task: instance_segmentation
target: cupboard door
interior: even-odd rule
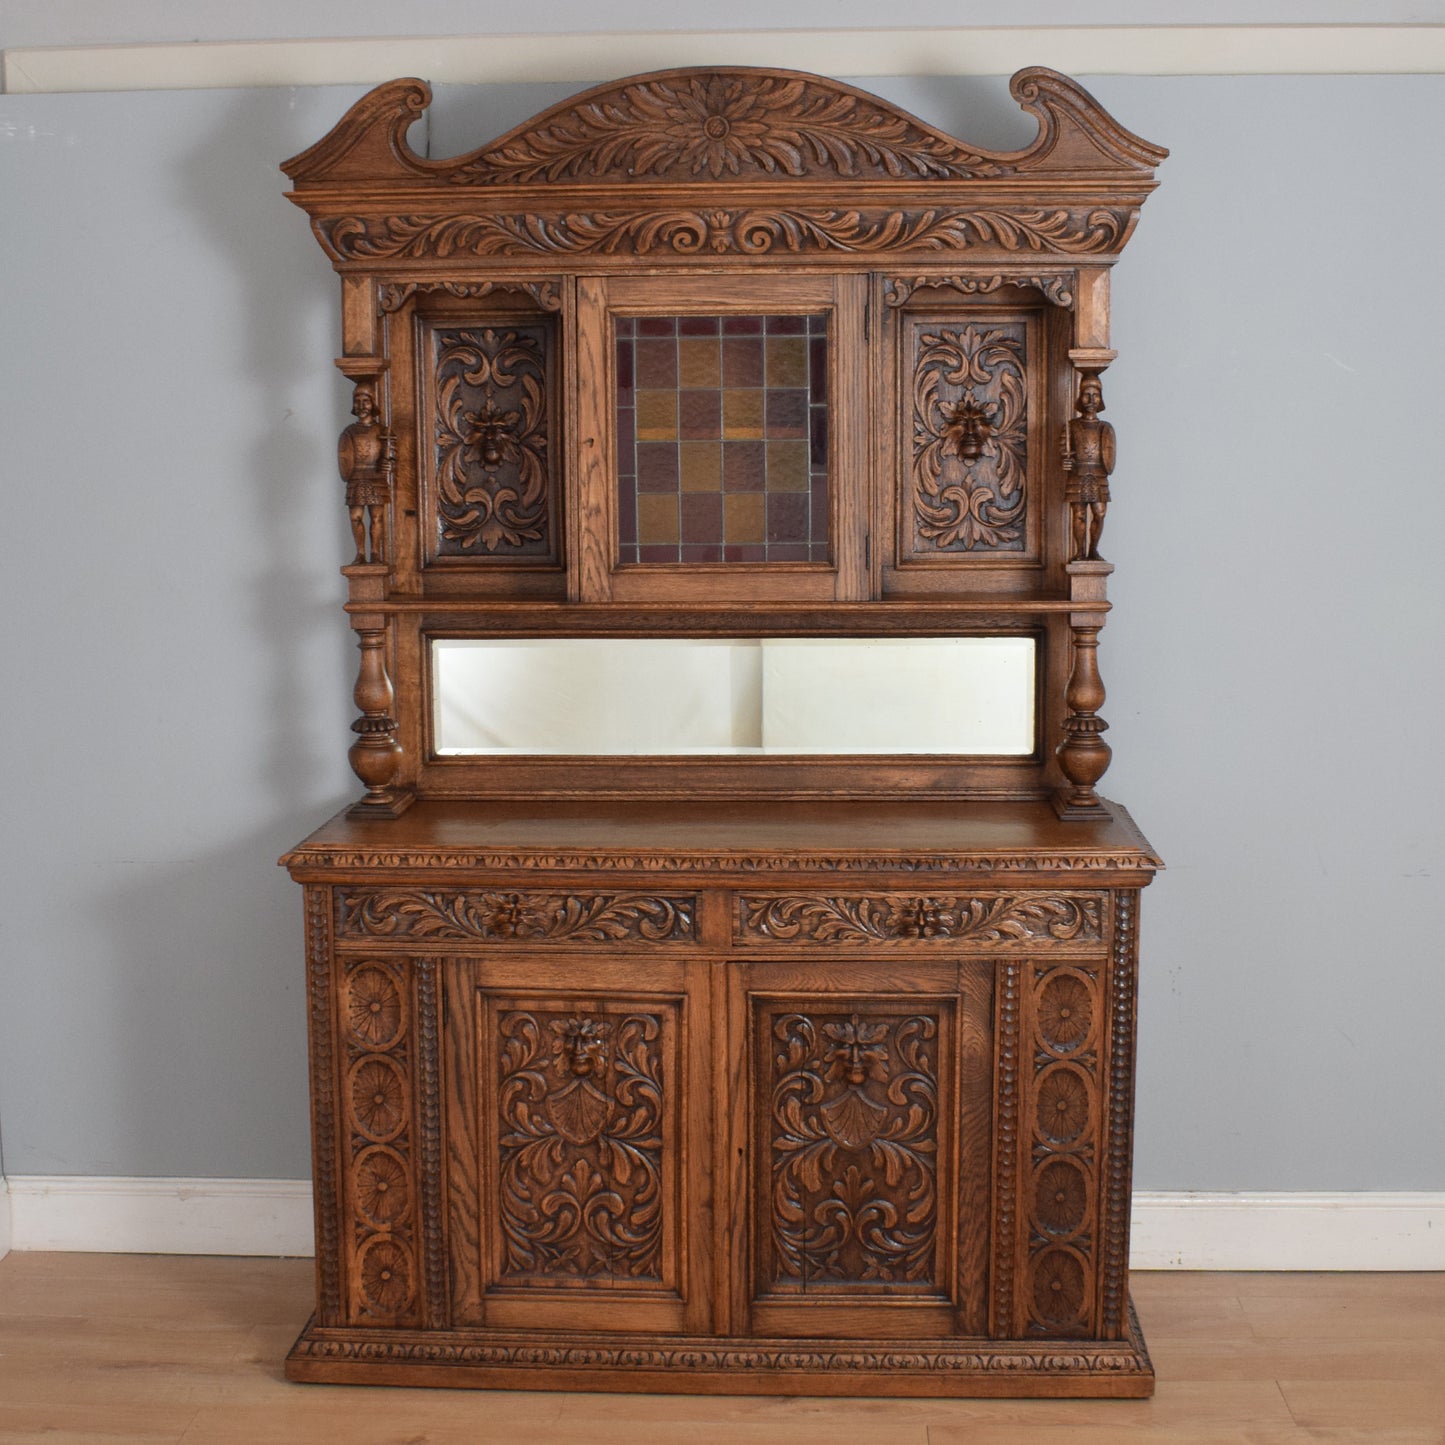
[[[990,985],[984,964],[942,961],[914,964],[749,963],[734,990],[734,1036],[746,1039],[746,1109],[739,1112],[737,1148],[747,1153],[750,1202],[744,1242],[747,1327],[759,1334],[922,1337],[985,1333],[990,1137]]]
[[[692,986],[684,963],[531,958],[459,960],[458,1006],[449,1025],[457,1076],[456,1106],[466,1122],[453,1142],[453,1256],[457,1273],[453,1305],[459,1322],[506,1327],[601,1330],[707,1328],[706,1237],[706,991]]]

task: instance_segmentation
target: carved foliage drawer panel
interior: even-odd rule
[[[1108,894],[1101,892],[1068,893],[971,891],[926,894],[897,892],[799,893],[745,891],[736,894],[733,921],[734,941],[740,945],[811,945],[820,947],[898,945],[934,945],[951,951],[1023,947],[1030,951],[1061,946],[1100,947],[1107,924]]]
[[[697,896],[689,892],[651,893],[620,891],[564,891],[493,888],[392,887],[336,889],[337,934],[341,941],[396,941],[421,946],[481,941],[494,945],[521,944],[531,945],[686,944],[697,941]]]

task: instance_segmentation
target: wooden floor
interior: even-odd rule
[[[1156,1441],[1266,1445],[1364,1441],[1390,1445],[1445,1445],[1445,1274],[1309,1275],[1155,1273],[1135,1275],[1135,1298],[1160,1379],[1152,1401],[896,1401],[389,1390],[293,1385],[282,1379],[281,1360],[308,1313],[313,1278],[310,1261],[13,1253],[0,1262],[0,1441],[235,1442],[239,1445],[503,1442],[510,1445],[918,1445],[1133,1445]]]

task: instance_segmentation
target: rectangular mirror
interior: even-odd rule
[[[502,754],[647,755],[910,754],[1026,756],[1035,749],[1035,645],[1032,637],[686,639],[628,638],[432,639],[431,650],[435,748],[439,756]]]

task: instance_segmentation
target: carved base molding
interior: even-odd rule
[[[287,1358],[286,1375],[294,1381],[513,1389],[532,1388],[737,1394],[809,1394],[879,1396],[1032,1397],[1044,1396],[1142,1398],[1153,1394],[1154,1373],[1132,1305],[1128,1340],[1117,1342],[1066,1340],[994,1341],[814,1340],[504,1332],[325,1329],[310,1323]]]

